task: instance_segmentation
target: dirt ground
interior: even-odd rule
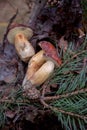
[[[66,130],[64,129],[63,129],[60,122],[59,123],[57,117],[46,114],[46,115],[43,116],[43,118],[37,117],[36,121],[34,122],[29,121],[27,120],[23,120],[23,121],[19,123],[19,121],[17,124],[13,124],[13,123],[8,126],[6,126],[1,130]]]

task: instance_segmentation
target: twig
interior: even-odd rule
[[[45,95],[45,91],[47,87],[46,83],[45,85],[44,83],[42,87],[43,88],[42,93],[42,97],[46,96]]]
[[[41,99],[45,100],[44,101],[57,100],[62,98],[66,98],[74,95],[80,94],[86,92],[87,92],[87,88],[82,88],[84,89],[74,91],[74,92],[69,93],[61,95],[55,96],[43,97],[42,95]]]
[[[23,100],[19,101],[21,100],[9,99],[7,98],[9,97],[5,97],[5,98],[0,99],[0,103],[7,103],[11,104],[12,102],[12,104],[17,103],[27,103],[29,101],[24,99]]]
[[[40,99],[41,101],[44,100],[44,101],[57,100],[62,98],[66,98],[74,95],[80,94],[86,92],[87,92],[87,88],[86,88],[79,90],[69,93],[61,95],[55,96],[44,97],[44,88],[43,91],[42,95]],[[18,103],[23,103],[27,101],[25,100],[21,101],[15,100],[17,101],[13,100],[15,101],[11,100],[10,100],[6,98],[7,99],[0,99],[0,103],[6,102],[9,103],[15,103],[13,102]],[[45,87],[46,87],[46,86],[45,85]]]
[[[59,39],[57,43],[56,41],[56,47],[58,58],[60,56],[59,53],[58,49],[58,45],[60,41]]]
[[[59,69],[61,69],[63,67],[72,60],[82,54],[86,52],[87,52],[87,50],[84,50],[75,54],[69,59],[64,62],[60,67]]]
[[[73,59],[82,54],[85,52],[87,52],[87,50],[82,50],[84,51],[79,52],[74,55],[73,55],[71,59]]]
[[[87,116],[83,116],[72,112],[67,112],[61,109],[59,109],[55,107],[53,107],[49,105],[43,100],[42,99],[40,100],[42,104],[45,108],[51,109],[51,110],[56,112],[60,112],[66,115],[69,115],[74,117],[79,118],[84,120],[87,119]]]

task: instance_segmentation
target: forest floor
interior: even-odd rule
[[[12,114],[12,118],[10,115],[11,113],[9,112],[7,112],[8,117],[9,121],[2,129],[3,130],[37,130],[66,130],[62,128],[61,124],[58,120],[58,118],[54,115],[50,114],[50,112],[45,112],[39,111],[39,114],[35,113],[35,109],[37,109],[32,107],[29,109],[29,113],[27,112],[25,113],[30,114],[30,115],[25,118],[21,120],[19,119],[16,124],[13,122],[15,117],[13,117],[15,112],[13,113]],[[20,23],[28,25],[29,19],[29,14],[30,10],[29,9],[29,5],[27,4],[27,0],[0,0],[0,43],[4,42],[3,41],[4,35],[6,31],[9,21],[14,14],[15,14],[18,8],[19,11],[17,17],[16,17],[14,22],[16,23]],[[24,67],[20,60],[18,62],[18,58],[15,51],[13,46],[8,44],[4,46],[6,47],[4,48],[5,52],[8,56],[2,56],[1,52],[0,55],[2,59],[5,63],[7,62],[7,59],[9,59],[8,62],[9,66],[10,64],[12,68],[4,68],[7,67],[6,64],[5,64],[3,68],[8,70],[12,71],[10,74],[12,74],[15,72],[15,75],[10,75],[9,78],[5,77],[5,75],[2,70],[2,72],[4,77],[4,82],[6,82],[10,83],[12,78],[14,79],[16,77],[18,70],[20,74],[19,77],[20,77],[21,74],[21,78],[19,78],[19,84],[20,84],[23,79],[24,75],[24,71],[22,74],[22,72],[20,73],[21,69],[23,72]],[[10,89],[11,88],[13,84],[10,84],[12,85],[8,88],[6,88],[6,92],[9,93]],[[2,86],[3,83],[0,83],[0,91],[4,88],[4,85]],[[33,43],[37,42],[34,39]],[[0,82],[1,82],[2,78],[0,78]],[[2,60],[0,63],[1,64],[2,64]],[[14,68],[14,72],[13,73],[13,70]],[[11,65],[15,64],[14,65],[14,66]],[[21,5],[22,2],[22,7]],[[1,51],[1,47],[0,49]],[[38,33],[39,35],[39,32]]]

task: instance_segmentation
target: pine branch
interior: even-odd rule
[[[78,118],[85,120],[87,120],[87,116],[84,116],[70,112],[67,112],[61,109],[59,109],[55,107],[53,107],[49,105],[43,100],[41,98],[40,102],[41,100],[42,105],[46,108],[50,109],[56,113],[56,112],[60,112],[66,115],[68,115]]]
[[[73,92],[60,95],[55,96],[43,97],[42,95],[41,99],[45,100],[43,101],[48,101],[57,100],[62,98],[66,98],[80,94],[83,94],[87,92],[87,88],[82,88],[84,89],[77,90]]]
[[[79,124],[79,129],[83,130],[83,129],[85,130],[85,124],[87,121],[87,93],[87,85],[86,87],[87,79],[87,49],[86,51],[87,38],[81,47],[77,48],[79,49],[72,52],[74,53],[67,51],[63,58],[64,58],[64,62],[61,67],[56,69],[53,75],[52,75],[47,83],[43,85],[42,95],[40,100],[42,105],[46,108],[52,110],[61,122],[66,128],[68,130],[72,130],[70,129],[77,130],[78,130],[78,128],[76,124],[76,119]],[[45,97],[46,93],[45,91],[47,87],[51,87],[49,86],[53,84],[57,84],[59,87],[57,91],[58,92],[55,92],[54,96],[46,96]]]

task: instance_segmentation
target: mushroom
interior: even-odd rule
[[[49,42],[47,41],[41,41],[38,43],[39,45],[42,49],[43,51],[44,49],[44,55],[47,60],[49,60],[53,61],[56,65],[58,68],[62,63],[62,61],[58,56],[56,48]]]
[[[26,75],[23,81],[23,85],[24,89],[26,89],[26,85],[25,85],[28,80],[30,80],[30,79],[35,73],[46,61],[44,57],[43,58],[44,51],[42,50],[40,51],[33,56],[30,60],[28,64],[28,68],[26,74]],[[29,87],[29,86],[28,85],[28,87]]]
[[[33,98],[38,98],[39,94],[40,95],[36,87],[37,86],[39,86],[45,82],[53,72],[54,70],[55,64],[51,61],[46,61],[45,57],[44,56],[44,51],[42,50],[40,51],[30,59],[28,66],[28,67],[25,77],[23,81],[22,86],[25,91],[27,91],[29,98],[35,99]]]
[[[39,91],[36,87],[37,86],[39,86],[47,80],[53,72],[54,70],[55,65],[54,64],[52,61],[48,61],[44,63],[35,73],[36,74],[34,74],[27,80],[26,81],[26,76],[23,83],[23,88],[26,93],[27,91],[27,95],[28,95],[30,99],[35,99],[39,97],[40,96],[40,92]]]
[[[17,53],[21,59],[22,61],[27,62],[29,61],[30,57],[32,57],[35,53],[35,51],[33,47],[29,41],[27,40],[29,39],[33,36],[33,32],[32,29],[29,28],[29,27],[22,25],[17,25],[15,26],[14,26],[10,29],[9,29],[7,37],[8,41],[12,44],[14,44],[15,48],[17,52]]]

